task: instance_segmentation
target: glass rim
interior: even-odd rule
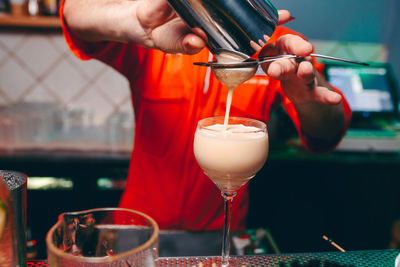
[[[260,127],[255,126],[257,125],[250,125],[257,128],[257,130],[247,131],[243,133],[252,133],[267,132],[267,127],[266,123],[260,120],[250,118],[230,116],[228,120],[228,124],[231,119],[234,120],[242,120],[249,121],[255,124],[260,125],[262,126]],[[225,117],[223,116],[217,116],[213,117],[209,117],[198,120],[197,127],[203,130],[214,132],[219,132],[219,130],[211,129],[208,126],[203,125],[204,121],[211,120],[220,120],[223,124]]]
[[[0,178],[3,179],[6,184],[7,184],[8,188],[10,191],[11,192],[18,190],[19,188],[26,187],[27,185],[28,180],[28,176],[25,173],[18,171],[3,169],[1,169],[0,172]],[[21,179],[16,182],[14,178],[13,180],[14,184],[10,184],[10,181],[6,179],[8,174],[13,174],[11,175],[16,176]]]
[[[65,259],[87,263],[105,263],[114,261],[119,260],[150,247],[158,238],[159,232],[159,227],[155,220],[148,215],[142,212],[135,210],[124,208],[94,208],[96,209],[91,209],[73,212],[66,212],[61,214],[69,213],[73,214],[86,213],[104,211],[126,211],[143,217],[149,221],[154,230],[149,239],[145,242],[139,246],[127,251],[120,253],[116,255],[104,257],[92,257],[76,256],[65,252],[56,246],[55,245],[52,240],[53,235],[57,228],[61,226],[62,221],[59,219],[50,229],[47,234],[45,239],[47,247],[47,249],[53,253],[58,257]]]

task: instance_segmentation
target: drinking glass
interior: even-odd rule
[[[116,208],[101,208],[77,212],[67,212],[60,215],[58,221],[49,231],[46,237],[46,241],[48,256],[48,261],[50,266],[70,266],[89,267],[94,266],[98,267],[123,266],[157,266],[158,254],[158,240],[159,228],[155,221],[147,215],[140,212],[128,209]]]
[[[252,178],[262,167],[265,163],[268,153],[268,134],[266,124],[260,121],[248,118],[230,117],[227,126],[224,126],[224,117],[212,117],[203,119],[198,122],[194,140],[194,152],[196,160],[205,173],[216,185],[221,190],[221,194],[224,200],[224,221],[222,251],[222,266],[229,266],[229,253],[230,247],[229,240],[230,222],[232,206],[232,202],[238,190]]]
[[[13,248],[13,243],[15,228],[12,224],[13,224],[12,200],[7,185],[4,180],[0,176],[0,267],[10,267],[16,265]]]
[[[10,266],[17,267],[25,266],[26,250],[26,196],[27,176],[24,174],[16,171],[6,170],[0,170],[0,267],[6,267]]]

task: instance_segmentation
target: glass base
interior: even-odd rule
[[[249,180],[248,180],[244,182],[236,185],[232,185],[220,184],[216,182],[214,182],[215,184],[222,193],[226,195],[236,195],[237,191],[246,184]]]
[[[209,258],[205,260],[200,262],[198,266],[201,267],[228,267],[226,266],[235,267],[239,267],[243,266],[243,262],[240,259],[236,258],[229,258],[229,263],[224,265],[222,263],[222,258],[220,257],[212,257],[214,258]]]
[[[207,172],[206,174],[220,190],[222,192],[227,195],[236,195],[237,191],[251,180],[255,175],[252,175],[248,177],[244,176],[242,176],[247,178],[240,178],[228,176],[220,176],[216,177],[210,176]]]

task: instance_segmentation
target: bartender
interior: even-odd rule
[[[193,154],[193,140],[197,122],[202,118],[225,115],[227,87],[220,83],[207,68],[194,66],[192,62],[206,62],[214,58],[206,48],[203,39],[190,30],[171,8],[166,0],[63,0],[60,10],[65,38],[73,53],[82,60],[95,59],[103,62],[118,71],[129,80],[135,117],[135,137],[126,187],[120,203],[121,207],[139,210],[153,217],[162,229],[196,231],[221,230],[223,225],[223,202],[218,188],[206,177],[197,164]],[[252,79],[235,89],[230,115],[267,121],[275,107],[281,103],[292,120],[305,147],[311,151],[321,153],[331,151],[343,137],[351,116],[351,111],[341,92],[329,84],[320,73],[321,69],[309,56],[314,47],[300,34],[282,26],[278,26],[268,44],[260,51],[259,56],[275,54],[294,54],[305,58],[301,61],[294,59],[282,59],[269,64],[263,64],[262,68],[267,75],[255,75]],[[248,188],[244,185],[235,198],[231,230],[245,230],[248,205]],[[279,24],[289,21],[291,14],[287,11],[279,11]]]

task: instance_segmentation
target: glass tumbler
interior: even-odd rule
[[[60,215],[57,223],[47,232],[46,241],[49,266],[53,267],[64,266],[83,266],[88,267],[95,266],[99,267],[120,266],[157,266],[158,254],[158,242],[159,228],[156,222],[152,218],[145,214],[134,210],[118,208],[100,208],[76,212],[67,212]]]

